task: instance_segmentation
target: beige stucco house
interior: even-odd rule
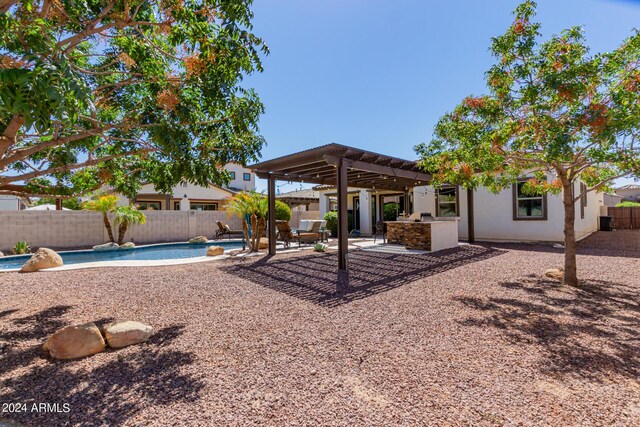
[[[640,185],[636,184],[631,184],[620,187],[615,190],[615,194],[622,197],[622,201],[640,202]]]
[[[180,210],[185,211],[192,210],[205,211],[224,210],[224,204],[236,193],[243,190],[255,190],[255,174],[238,164],[230,163],[224,167],[231,173],[231,181],[227,187],[214,186],[204,187],[185,182],[173,187],[171,194],[160,194],[156,192],[151,184],[143,185],[135,200],[128,200],[122,196],[119,203],[123,205],[133,202],[142,210]]]
[[[516,185],[495,195],[483,187],[474,191],[474,225],[475,239],[479,241],[534,242],[563,242],[564,210],[561,196],[551,195],[532,197],[524,195],[521,190],[521,185]],[[377,221],[383,219],[384,205],[392,203],[396,204],[398,215],[417,212],[430,214],[434,217],[456,217],[458,222],[458,234],[461,240],[468,239],[468,218],[467,191],[457,187],[448,187],[437,190],[430,186],[418,186],[401,193],[397,192],[354,188],[348,189],[348,207],[352,228],[359,230],[361,235],[371,235]],[[576,203],[576,221],[575,226],[577,239],[583,238],[598,230],[598,220],[603,204],[603,193],[590,192]],[[334,210],[335,187],[320,186],[315,188],[320,192],[319,206],[321,219],[327,211]],[[580,191],[580,183],[575,183],[575,191]]]

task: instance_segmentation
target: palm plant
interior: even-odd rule
[[[129,205],[130,206],[117,206],[112,210],[115,214],[114,222],[118,225],[118,245],[122,245],[124,241],[124,237],[130,225],[137,224],[146,224],[146,216],[140,211],[133,206]]]
[[[254,191],[242,191],[237,194],[227,202],[226,207],[228,214],[233,214],[241,218],[245,239],[248,243],[251,252],[258,252],[259,246],[262,235],[266,227],[266,219],[268,208],[267,198],[261,193]]]
[[[83,209],[98,212],[102,214],[105,227],[106,228],[111,242],[115,242],[112,226],[108,214],[110,213],[117,207],[118,197],[114,195],[106,195],[100,197],[96,200],[92,200],[84,203]]]

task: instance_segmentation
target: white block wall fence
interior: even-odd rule
[[[101,214],[87,211],[0,211],[0,250],[8,254],[9,249],[19,241],[27,241],[32,248],[47,247],[57,249],[89,247],[109,241]],[[216,220],[229,224],[234,229],[241,229],[241,220],[234,216],[228,216],[225,211],[144,211],[148,222],[143,225],[135,225],[126,234],[125,241],[133,240],[136,244],[174,242],[183,242],[195,236],[202,235],[212,238],[217,229]],[[319,211],[293,211],[290,223],[292,227],[297,227],[301,219],[319,219]]]

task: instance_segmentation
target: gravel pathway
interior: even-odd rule
[[[637,425],[640,415],[640,259],[598,250],[598,257],[584,250],[578,261],[584,285],[578,289],[561,287],[540,277],[544,269],[562,264],[560,251],[538,246],[497,246],[468,246],[434,255],[400,254],[361,250],[351,251],[349,288],[343,296],[333,293],[337,272],[336,254],[302,253],[167,267],[101,269],[26,274],[0,273],[0,403],[27,403],[27,412],[0,413],[0,419],[30,425],[333,425]],[[40,346],[46,336],[62,326],[90,321],[106,322],[112,319],[134,319],[155,326],[156,332],[148,343],[69,362],[52,361],[43,356]],[[60,412],[32,411],[32,403],[60,404]]]

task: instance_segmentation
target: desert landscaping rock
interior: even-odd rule
[[[23,272],[34,272],[43,269],[51,268],[55,267],[59,267],[63,265],[63,261],[60,255],[54,251],[50,249],[46,248],[39,248],[32,256],[22,267],[21,270]]]
[[[117,243],[111,242],[103,244],[93,246],[93,250],[96,251],[103,251],[116,250],[120,247]]]
[[[64,328],[56,332],[50,337],[46,341],[43,347],[53,358],[60,359],[71,359],[83,357],[95,354],[101,352],[105,349],[105,342],[97,326],[93,323],[88,323],[82,325],[72,326]]]
[[[126,321],[124,322],[116,323],[109,325],[103,329],[104,336],[109,346],[113,348],[119,348],[144,342],[148,340],[153,331],[153,327],[134,321]]]
[[[221,262],[157,267],[73,270],[30,275],[0,274],[0,402],[69,402],[71,413],[4,413],[0,417],[27,426],[144,425],[325,426],[637,426],[640,405],[639,372],[640,281],[629,271],[640,271],[637,251],[623,256],[610,249],[579,252],[578,270],[582,288],[563,287],[542,275],[548,267],[562,265],[563,253],[548,246],[491,244],[486,246],[464,246],[458,254],[382,257],[374,252],[349,251],[350,285],[356,288],[368,283],[368,291],[342,302],[330,294],[337,272],[337,254],[307,251],[259,258],[234,257]],[[145,345],[135,345],[62,364],[39,357],[41,341],[56,330],[79,319],[139,319],[155,328]],[[479,256],[472,248],[488,248],[490,257]]]
[[[132,249],[136,246],[134,242],[126,242],[119,246],[120,249]]]
[[[206,255],[209,256],[218,256],[224,254],[224,248],[219,246],[211,246],[207,248],[207,252]]]
[[[191,238],[189,241],[189,243],[206,243],[208,242],[208,238],[205,236],[196,236],[198,237]]]
[[[544,274],[548,278],[562,282],[564,277],[564,274],[562,269],[556,268],[550,268],[552,269],[547,269]]]

